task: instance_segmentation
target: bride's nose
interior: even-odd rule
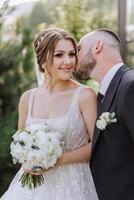
[[[68,55],[64,57],[64,64],[66,65],[70,65],[71,64],[71,60],[69,56]]]

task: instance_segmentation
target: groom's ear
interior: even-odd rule
[[[96,54],[100,53],[102,51],[104,43],[102,40],[97,40],[95,45],[94,52]]]

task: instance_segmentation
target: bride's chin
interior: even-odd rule
[[[70,79],[72,75],[73,74],[70,74],[66,75],[68,74],[64,75],[61,77],[61,81],[62,79],[64,81],[65,79],[65,81]]]

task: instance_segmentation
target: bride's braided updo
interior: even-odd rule
[[[52,29],[47,29],[40,33],[37,37],[34,43],[35,51],[37,59],[37,62],[39,66],[39,70],[42,72],[45,72],[45,69],[42,67],[44,63],[46,63],[47,60],[47,64],[51,65],[53,61],[54,52],[57,42],[61,39],[70,40],[72,43],[74,47],[75,51],[76,59],[76,64],[77,62],[77,44],[74,38],[66,31],[62,29],[56,28]]]

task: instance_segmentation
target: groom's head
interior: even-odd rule
[[[87,79],[90,77],[98,81],[102,81],[101,80],[110,67],[111,67],[115,64],[122,61],[120,51],[120,41],[117,35],[113,32],[109,30],[105,29],[101,29],[94,31],[87,34],[80,39],[78,50],[79,50],[78,57],[79,65],[77,70],[79,78],[82,79]]]

